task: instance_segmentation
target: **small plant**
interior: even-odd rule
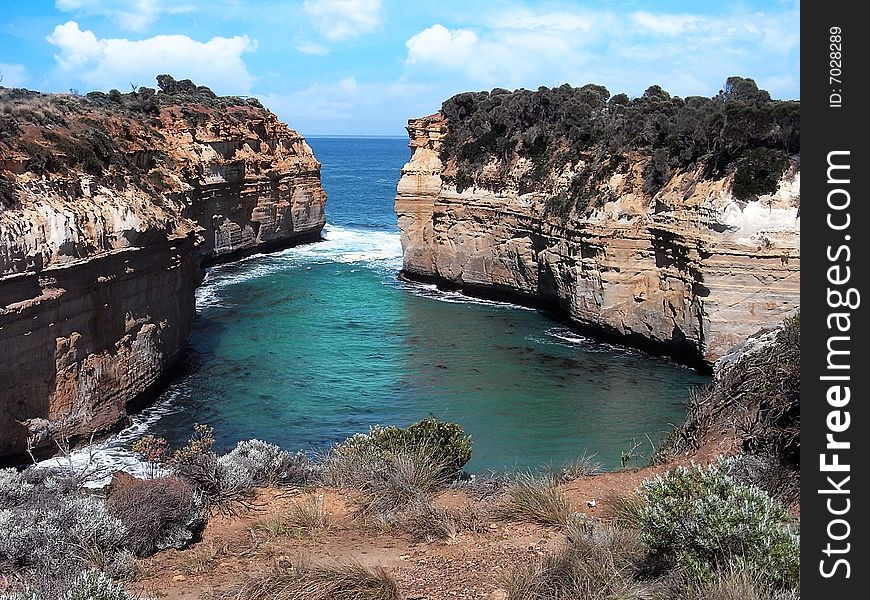
[[[189,438],[185,446],[175,451],[172,456],[173,462],[182,463],[192,458],[213,452],[213,447],[215,443],[214,432],[213,428],[204,424],[195,423],[193,427],[194,431],[193,435]]]
[[[572,512],[568,500],[559,489],[556,480],[551,476],[543,476],[535,475],[530,472],[523,472],[518,475],[513,483],[507,488],[502,513],[509,518],[532,521],[545,525],[562,526],[566,525]]]
[[[612,496],[607,499],[607,504],[610,505],[613,515],[612,523],[619,528],[631,530],[639,530],[642,523],[641,516],[644,506],[644,500],[641,495],[636,492],[630,492],[626,494]]]
[[[290,531],[297,535],[311,537],[315,537],[328,531],[331,526],[330,518],[324,507],[322,495],[311,494],[295,504],[286,515],[285,522]]]
[[[191,576],[201,575],[212,571],[218,559],[227,552],[227,546],[218,540],[215,540],[199,548],[188,550],[182,555],[180,570],[185,574]]]
[[[636,453],[641,444],[635,438],[631,438],[630,447],[626,450],[622,451],[620,459],[622,469],[626,468],[630,462],[636,458]]]
[[[237,600],[400,600],[400,595],[394,578],[381,568],[371,569],[355,563],[328,566],[281,566],[266,575],[254,578],[243,585],[239,591],[231,597]]]
[[[556,479],[561,483],[573,481],[579,478],[594,475],[602,472],[602,467],[601,463],[595,460],[595,455],[588,455],[584,453],[575,459],[563,465],[555,475]]]
[[[788,588],[798,581],[799,556],[798,537],[791,529],[787,513],[764,492],[758,488],[737,483],[717,466],[703,467],[695,465],[690,468],[680,467],[662,476],[644,482],[641,493],[645,503],[640,515],[642,541],[653,554],[664,557],[673,557],[678,567],[690,575],[702,581],[710,580],[717,571],[721,572],[734,560],[743,560],[752,565],[768,581]]]

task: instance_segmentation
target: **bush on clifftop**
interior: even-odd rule
[[[735,194],[741,198],[773,192],[790,156],[800,153],[799,101],[775,101],[750,78],[730,77],[718,95],[711,98],[672,96],[658,86],[651,86],[638,98],[630,99],[624,94],[611,95],[603,86],[591,84],[576,88],[566,84],[556,88],[539,87],[537,91],[495,89],[490,92],[469,92],[456,95],[444,102],[441,111],[448,123],[448,132],[442,144],[441,157],[443,161],[456,160],[456,185],[461,188],[476,184],[482,166],[494,159],[504,173],[516,154],[532,163],[520,182],[520,191],[547,191],[546,179],[569,163],[575,166],[575,176],[562,195],[554,194],[551,209],[566,215],[573,208],[581,212],[604,201],[597,186],[616,171],[628,152],[640,151],[650,158],[643,174],[645,191],[653,196],[662,186],[672,169],[702,167],[708,176],[736,173]]]

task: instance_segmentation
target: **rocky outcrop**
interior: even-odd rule
[[[51,128],[27,121],[18,124],[14,143],[0,144],[0,173],[8,191],[0,209],[0,375],[0,456],[23,452],[29,442],[39,450],[59,435],[74,440],[110,431],[126,421],[128,412],[156,390],[184,349],[194,316],[194,290],[202,280],[202,264],[226,260],[248,253],[318,239],[325,222],[319,164],[304,139],[258,105],[240,100],[221,110],[195,103],[167,102],[147,116],[101,107],[88,99],[39,95],[38,100],[60,115]],[[113,143],[102,164],[77,163],[75,141],[98,138]],[[34,161],[59,148],[67,153],[46,168],[34,169]],[[0,97],[22,111],[34,105],[34,98],[12,99]],[[56,107],[61,100],[77,107],[73,112]]]
[[[739,202],[731,192],[732,177],[711,178],[700,168],[694,171],[676,170],[653,197],[643,191],[643,172],[651,157],[638,152],[628,154],[626,163],[605,178],[601,186],[605,201],[584,214],[554,215],[547,201],[554,194],[523,190],[517,183],[528,166],[518,159],[507,173],[493,161],[476,174],[476,184],[457,188],[455,163],[442,164],[440,150],[449,124],[438,114],[408,122],[412,159],[403,167],[395,204],[401,234],[406,276],[487,294],[499,293],[546,303],[567,315],[575,324],[634,344],[709,363],[764,325],[779,321],[799,304],[799,170],[795,160],[786,170],[775,193]],[[582,165],[582,161],[555,175],[567,183]]]

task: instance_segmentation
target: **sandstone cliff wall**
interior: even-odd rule
[[[775,194],[740,203],[730,193],[730,179],[705,179],[700,172],[677,172],[652,199],[642,191],[642,170],[649,157],[630,156],[627,166],[606,181],[609,201],[588,215],[571,214],[565,217],[549,214],[545,195],[537,192],[521,193],[511,177],[487,180],[486,166],[481,178],[489,185],[456,189],[454,164],[443,164],[438,154],[448,126],[439,115],[408,121],[412,159],[403,167],[395,204],[402,240],[405,274],[412,278],[425,279],[484,293],[502,292],[549,303],[565,313],[577,325],[615,336],[631,344],[659,349],[689,359],[711,362],[764,325],[776,322],[799,305],[799,170],[795,163],[787,170]]]
[[[17,201],[0,207],[0,426],[0,456],[24,452],[29,437],[37,449],[49,447],[50,436],[60,434],[73,440],[104,433],[127,422],[128,409],[153,392],[182,354],[195,314],[194,291],[202,280],[202,264],[231,259],[242,254],[318,239],[324,223],[325,194],[320,185],[320,166],[304,139],[265,110],[242,106],[233,117],[204,110],[196,123],[176,107],[162,109],[148,132],[130,130],[131,124],[110,115],[95,115],[109,134],[132,139],[125,149],[143,178],[112,168],[97,176],[72,167],[56,173],[35,173],[27,168],[28,155],[6,149],[0,165],[15,182]],[[23,126],[20,136],[33,135],[33,130]]]

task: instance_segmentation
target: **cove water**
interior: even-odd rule
[[[559,465],[586,452],[609,468],[619,467],[621,451],[629,449],[632,439],[642,443],[637,453],[646,456],[668,430],[683,419],[690,387],[707,383],[709,378],[665,359],[583,338],[543,313],[508,304],[474,299],[422,285],[400,282],[401,250],[393,203],[400,168],[410,158],[406,138],[310,138],[309,142],[322,165],[322,183],[328,195],[325,241],[212,268],[197,293],[197,314],[183,371],[154,406],[137,417],[135,426],[91,450],[89,458],[136,472],[136,459],[126,448],[147,431],[181,445],[196,422],[214,426],[219,450],[228,450],[240,439],[259,438],[292,450],[319,450],[376,424],[405,426],[428,415],[460,423],[473,438],[473,457],[466,469],[473,472]]]

